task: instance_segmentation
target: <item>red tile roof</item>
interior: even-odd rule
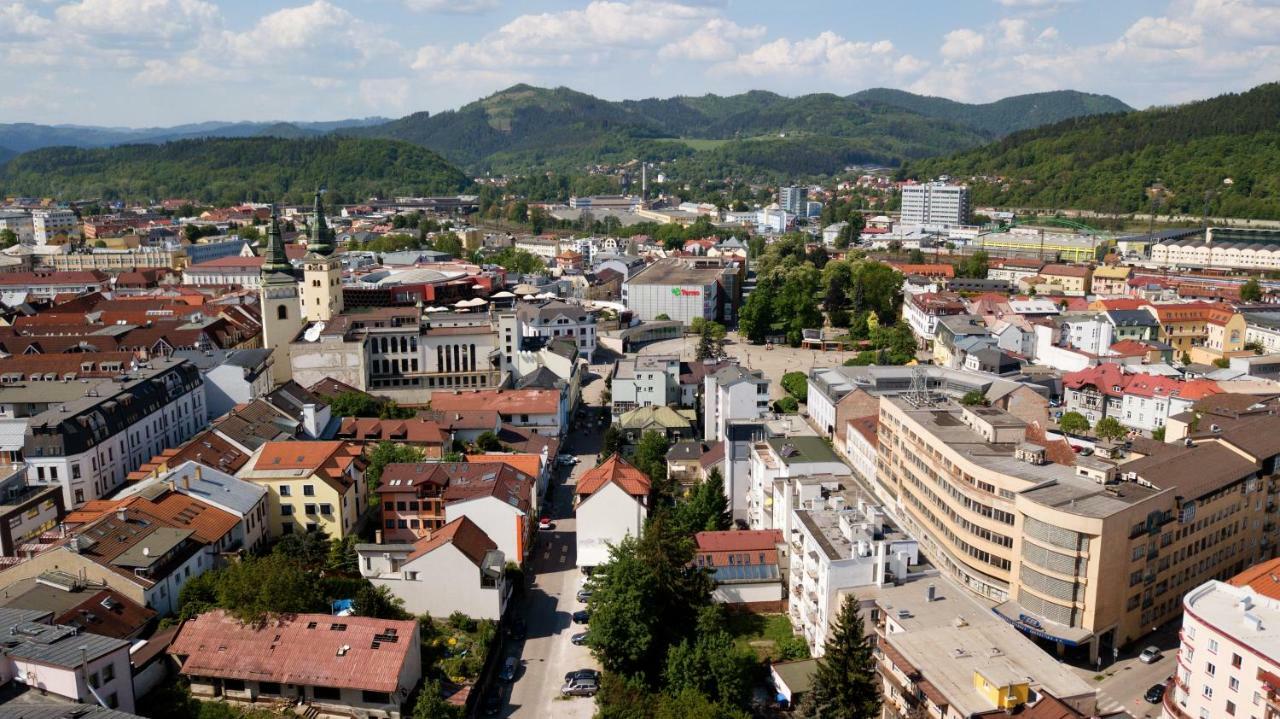
[[[384,420],[376,418],[343,418],[337,437],[362,441],[392,440],[410,444],[441,445],[446,441],[446,435],[438,423],[420,417],[406,420]]]
[[[852,427],[873,447],[878,447],[878,428],[879,422],[878,415],[873,414],[868,416],[849,420],[848,425]]]
[[[1088,277],[1092,272],[1092,267],[1080,265],[1050,264],[1044,266],[1040,271],[1041,276],[1064,277]]]
[[[1242,587],[1248,586],[1260,595],[1275,599],[1280,599],[1280,557],[1256,564],[1246,569],[1228,580],[1227,583],[1233,586]]]
[[[511,467],[529,476],[536,477],[540,475],[542,470],[542,460],[540,455],[524,453],[487,453],[483,454],[471,454],[465,455],[466,461],[470,463],[500,463]]]
[[[694,534],[698,553],[713,552],[734,552],[768,550],[784,542],[781,530],[750,530],[704,531]]]
[[[188,675],[391,692],[398,691],[399,676],[410,652],[419,652],[416,622],[378,619],[353,616],[335,617],[323,614],[279,615],[260,624],[244,624],[219,609],[186,621],[168,652],[183,659],[181,672]]]
[[[498,548],[496,543],[477,525],[469,518],[464,515],[441,527],[415,543],[413,551],[405,558],[405,562],[414,560],[448,544],[452,545],[473,563],[480,566],[487,552]]]
[[[585,497],[594,493],[610,482],[616,483],[630,495],[640,497],[648,496],[651,490],[651,480],[642,472],[616,454],[601,464],[583,474],[576,483],[576,494]]]
[[[485,410],[496,411],[503,415],[526,414],[557,414],[561,397],[558,391],[534,389],[513,390],[509,389],[500,390],[483,390],[436,392],[431,394],[431,405],[433,410],[446,413],[458,410]]]
[[[920,264],[904,263],[894,263],[890,262],[889,264],[902,273],[906,275],[920,275],[930,277],[942,277],[951,278],[955,276],[955,269],[953,265],[942,263],[935,264],[929,263]]]
[[[1106,310],[1131,310],[1142,309],[1152,304],[1146,300],[1136,298],[1120,297],[1115,298],[1101,299],[1096,301]]]

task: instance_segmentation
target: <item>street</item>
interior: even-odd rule
[[[587,628],[572,623],[572,613],[586,607],[576,600],[580,574],[576,566],[576,539],[572,505],[574,487],[579,476],[594,465],[604,427],[592,424],[573,428],[566,436],[561,452],[578,456],[580,462],[571,468],[561,468],[556,471],[544,511],[553,519],[554,529],[538,531],[529,567],[531,581],[518,609],[527,624],[527,636],[523,643],[508,639],[503,648],[507,656],[520,656],[521,664],[514,682],[504,694],[507,704],[499,716],[521,718],[557,716],[563,719],[588,719],[594,714],[595,702],[589,698],[560,699],[560,691],[565,673],[578,669],[598,667],[587,647],[573,645],[569,637]]]
[[[1106,678],[1099,682],[1094,680],[1098,672],[1085,667],[1074,667],[1084,680],[1098,689],[1098,708],[1100,712],[1124,711],[1136,719],[1155,719],[1161,715],[1161,705],[1146,702],[1143,696],[1153,684],[1164,683],[1166,679],[1174,673],[1179,639],[1178,626],[1153,633],[1137,642],[1126,652],[1122,652],[1119,661],[1103,668],[1102,673]],[[1144,664],[1137,659],[1138,653],[1148,645],[1158,646],[1163,653],[1156,663]]]

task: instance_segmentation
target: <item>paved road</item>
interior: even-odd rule
[[[507,695],[508,705],[501,716],[518,718],[588,719],[594,714],[595,701],[585,698],[561,700],[559,694],[565,672],[583,668],[598,668],[587,647],[572,645],[570,636],[585,628],[571,623],[572,613],[584,607],[575,600],[580,574],[575,565],[575,521],[572,514],[573,487],[581,474],[594,464],[602,430],[594,426],[587,430],[571,431],[562,451],[579,455],[580,461],[571,472],[559,470],[553,482],[552,496],[546,510],[555,523],[555,529],[539,531],[531,563],[532,579],[521,608],[528,627],[528,635],[523,644],[508,642],[505,650],[510,654],[519,653],[523,665]]]
[[[1107,677],[1100,682],[1093,681],[1098,672],[1081,667],[1075,668],[1089,684],[1098,688],[1098,707],[1101,712],[1124,711],[1136,719],[1154,719],[1161,716],[1160,705],[1147,703],[1143,696],[1152,684],[1162,683],[1175,672],[1178,641],[1177,628],[1156,632],[1140,641],[1129,651],[1122,653],[1118,662],[1103,669],[1102,673]],[[1137,654],[1148,645],[1158,646],[1163,652],[1161,659],[1152,664],[1144,664],[1137,660]]]

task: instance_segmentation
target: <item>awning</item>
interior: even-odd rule
[[[1031,612],[1014,600],[1010,600],[994,607],[992,611],[1021,631],[1030,635],[1071,646],[1078,646],[1088,642],[1094,637],[1093,632],[1082,627],[1070,627],[1041,617]]]

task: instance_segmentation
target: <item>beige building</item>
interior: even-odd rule
[[[1277,424],[1266,432],[1227,432],[1191,445],[1156,445],[1150,457],[1132,455],[1119,464],[1094,457],[1073,457],[1074,467],[1046,462],[1046,447],[1027,441],[1027,424],[1000,409],[963,407],[942,398],[882,398],[880,405],[880,480],[896,492],[899,518],[937,565],[972,591],[996,603],[995,610],[1024,632],[1058,644],[1061,651],[1076,647],[1090,656],[1130,643],[1179,614],[1178,597],[1189,588],[1211,577],[1227,576],[1274,551],[1273,482],[1260,476],[1272,472],[1280,450],[1280,417],[1265,417]]]
[[[1128,295],[1128,281],[1132,274],[1132,267],[1125,265],[1104,265],[1094,269],[1092,276],[1092,293],[1099,295]]]
[[[268,490],[269,519],[272,536],[279,537],[290,533],[323,529],[331,538],[341,539],[355,531],[368,507],[368,488],[365,478],[361,444],[338,441],[277,441],[263,444],[240,472],[239,478],[259,485]]]
[[[50,263],[55,271],[87,271],[91,270],[114,271],[130,271],[136,269],[164,268],[180,270],[187,265],[187,256],[184,249],[134,248],[130,249],[106,250],[100,249],[90,252],[77,252],[55,255],[50,258]]]

